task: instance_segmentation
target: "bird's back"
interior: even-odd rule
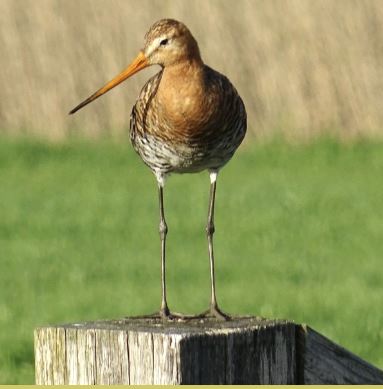
[[[130,138],[135,149],[147,165],[154,171],[165,173],[177,172],[181,173],[196,172],[206,169],[219,169],[228,162],[244,138],[246,131],[246,111],[242,100],[231,82],[223,75],[203,64],[201,80],[199,90],[190,90],[189,86],[199,85],[186,76],[176,83],[168,83],[163,69],[145,84],[132,111],[130,126]],[[165,93],[171,96],[175,95],[172,100],[160,97]],[[172,84],[176,84],[172,92]],[[192,109],[188,110],[189,105]]]

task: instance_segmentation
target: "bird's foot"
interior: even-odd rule
[[[218,308],[218,306],[214,306],[210,308],[210,315],[211,315],[219,320],[226,321],[227,321],[231,320],[231,316],[225,313]]]
[[[161,317],[162,316],[158,313],[160,312],[155,312],[151,314],[142,315],[138,315],[130,317],[126,317],[126,319],[157,319]]]
[[[228,321],[232,319],[232,317],[220,310],[220,309],[216,304],[212,304],[208,310],[196,315],[189,315],[175,312],[171,312],[167,306],[162,306],[160,310],[152,314],[137,316],[133,317],[136,319],[150,319],[167,321],[174,322],[178,322],[194,320],[199,319],[216,319],[222,321]]]
[[[162,320],[175,321],[181,321],[186,320],[191,318],[193,316],[190,316],[174,312],[170,312],[170,311],[167,305],[162,305],[160,311],[159,310],[159,315]]]
[[[219,320],[226,321],[227,321],[231,320],[231,316],[221,311],[217,304],[212,304],[210,307],[210,309],[196,316],[196,318],[202,318],[200,319],[207,318],[215,318]]]
[[[165,310],[165,311],[161,309],[159,313],[160,317],[164,320],[173,321],[180,321],[178,322],[194,319],[197,317],[194,315],[190,315],[174,312],[170,312],[169,310]]]
[[[171,320],[172,316],[168,307],[168,306],[163,304],[160,309],[159,314],[159,316],[163,319],[167,319]]]

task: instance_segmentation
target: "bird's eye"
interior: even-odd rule
[[[160,45],[163,46],[167,45],[168,43],[168,39],[164,39],[160,41]]]

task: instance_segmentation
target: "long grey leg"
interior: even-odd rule
[[[159,202],[160,216],[159,231],[161,242],[161,272],[162,296],[160,312],[160,316],[165,317],[169,317],[170,313],[167,302],[166,295],[166,270],[165,266],[166,254],[166,237],[168,229],[165,219],[164,210],[163,193],[164,181],[164,177],[161,176],[161,180],[157,176],[158,184]]]
[[[206,231],[208,243],[208,248],[210,264],[211,291],[210,314],[218,318],[226,320],[230,318],[219,309],[216,296],[215,283],[214,251],[213,250],[213,235],[215,231],[214,220],[215,195],[216,193],[216,183],[218,172],[216,171],[210,171],[210,179],[211,183],[210,190],[210,198],[209,203],[208,218],[207,222]]]

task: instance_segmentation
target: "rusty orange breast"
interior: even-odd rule
[[[211,94],[204,75],[204,65],[201,63],[191,63],[183,63],[164,69],[161,81],[156,96],[159,118],[162,122],[167,124],[166,128],[173,133],[174,137],[188,138],[196,136],[198,133],[203,132],[214,114],[217,104],[214,104],[214,95]]]

